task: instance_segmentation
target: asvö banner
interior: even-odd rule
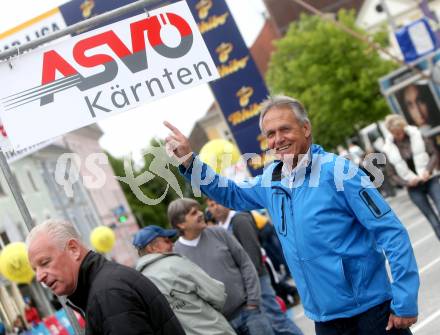
[[[261,102],[268,96],[268,91],[243,39],[228,7],[224,0],[186,0],[197,23],[209,50],[220,73],[221,79],[210,83],[211,88],[238,145],[242,153],[255,153],[261,158],[249,162],[248,167],[253,176],[259,174],[264,163],[266,144],[264,137],[260,135],[258,124],[259,109]],[[94,0],[73,0],[61,6],[60,10],[67,25],[73,24],[82,20],[130,3],[135,0]],[[175,2],[175,0],[151,0],[146,9],[153,8]]]
[[[151,11],[148,15],[142,14],[93,30],[57,44],[53,44],[23,55],[9,63],[5,62],[0,64],[1,89],[0,102],[0,116],[14,148],[19,149],[54,137],[101,120],[109,116],[137,107],[143,103],[167,96],[196,85],[218,78],[218,73],[196,24],[186,3],[183,1]]]

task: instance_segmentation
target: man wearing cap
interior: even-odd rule
[[[133,242],[141,258],[137,262],[136,269],[140,271],[154,283],[166,298],[181,324],[188,335],[223,335],[236,334],[235,332],[221,313],[226,297],[224,284],[212,278],[198,266],[187,259],[172,252],[173,244],[170,238],[177,236],[177,230],[166,229],[153,225],[141,229],[135,236]]]

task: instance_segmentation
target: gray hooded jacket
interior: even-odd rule
[[[224,284],[212,278],[198,266],[186,258],[174,253],[162,254],[155,253],[143,256],[138,261],[136,269],[140,271],[154,283],[166,298],[185,331],[189,335],[223,335],[236,334],[235,332],[221,313],[226,297]]]

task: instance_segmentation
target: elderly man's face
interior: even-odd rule
[[[297,164],[299,154],[306,154],[310,143],[311,131],[311,126],[307,123],[302,125],[296,118],[293,112],[287,107],[276,107],[269,110],[264,117],[262,123],[263,132],[267,139],[269,149],[273,150],[277,158],[282,160],[287,163],[292,162],[294,167]]]
[[[58,296],[71,294],[75,291],[77,283],[79,269],[78,256],[79,251],[75,245],[76,242],[72,240],[68,242],[64,249],[61,249],[48,234],[44,232],[34,238],[29,246],[28,251],[29,260],[32,267],[36,273],[36,279],[50,288],[53,293]]]
[[[173,248],[173,243],[171,239],[167,237],[156,237],[150,244],[150,253],[168,253],[172,252]]]
[[[194,206],[190,210],[185,216],[185,221],[182,223],[178,225],[180,225],[180,229],[184,231],[184,232],[195,233],[199,233],[204,230],[207,226],[203,214],[198,207]]]

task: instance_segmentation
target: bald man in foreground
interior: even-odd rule
[[[83,243],[72,224],[65,221],[49,220],[33,228],[27,238],[28,254],[31,265],[35,272],[37,281],[49,287],[56,296],[68,296],[68,305],[83,315],[86,320],[86,334],[155,334],[160,335],[185,333],[165,298],[151,281],[135,270],[107,260],[101,255],[89,250]]]

